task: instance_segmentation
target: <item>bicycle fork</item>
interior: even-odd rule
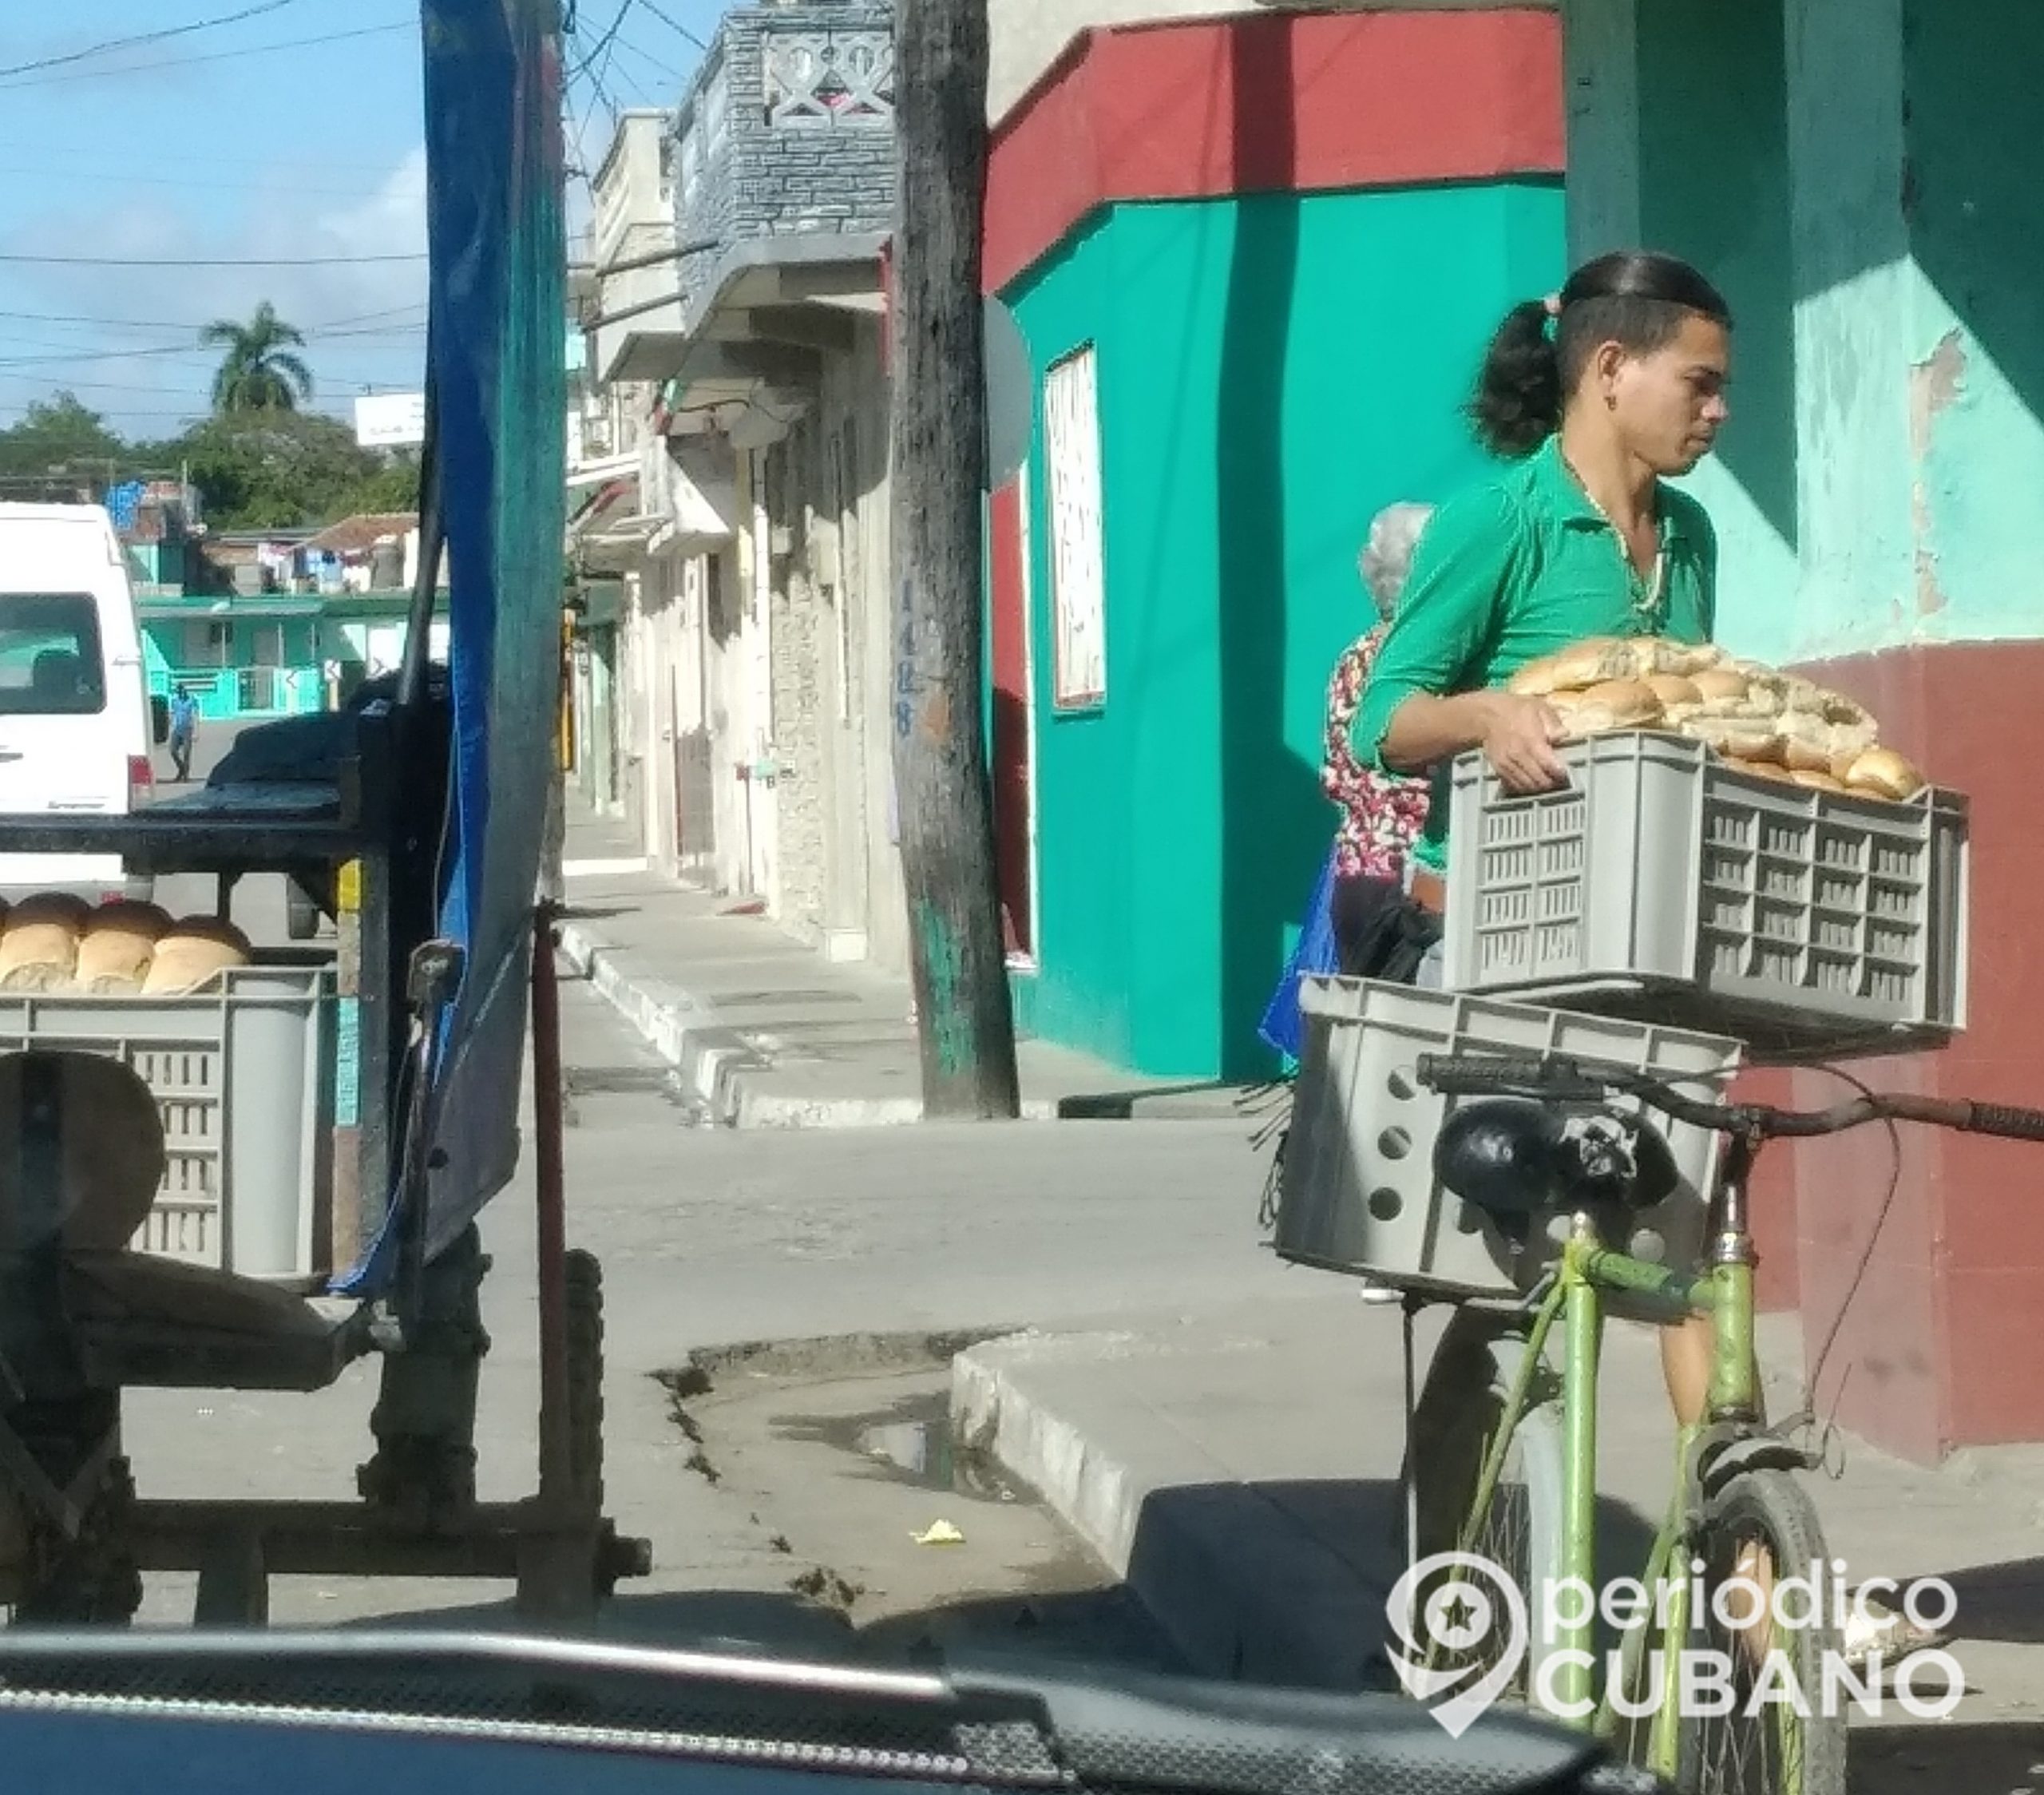
[[[1571,1370],[1562,1390],[1563,1444],[1561,1560],[1563,1578],[1571,1582],[1575,1599],[1565,1616],[1554,1613],[1556,1591],[1527,1592],[1536,1608],[1535,1628],[1551,1623],[1553,1636],[1542,1645],[1558,1655],[1551,1684],[1558,1710],[1564,1714],[1590,1713],[1595,1698],[1594,1656],[1595,1600],[1582,1600],[1583,1591],[1597,1591],[1595,1537],[1598,1405],[1603,1313],[1602,1291],[1584,1273],[1579,1251],[1565,1253],[1562,1269],[1566,1361]],[[1577,1216],[1571,1245],[1580,1248],[1595,1242],[1587,1216]]]

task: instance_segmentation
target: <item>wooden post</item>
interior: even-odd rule
[[[934,1118],[1014,1118],[1020,1108],[983,730],[983,510],[986,454],[980,238],[986,161],[987,0],[898,0],[895,17],[897,114],[901,176],[893,256],[893,767],[921,1040],[925,1114]]]

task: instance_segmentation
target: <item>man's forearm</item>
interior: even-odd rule
[[[1498,694],[1486,690],[1444,697],[1416,693],[1400,702],[1392,714],[1381,743],[1382,763],[1393,773],[1421,774],[1442,762],[1483,743],[1496,720]]]

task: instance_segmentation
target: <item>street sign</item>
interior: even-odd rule
[[[422,392],[362,395],[355,400],[355,434],[358,446],[364,447],[417,447],[423,444],[425,430],[425,397]]]

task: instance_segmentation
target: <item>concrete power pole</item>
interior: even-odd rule
[[[893,753],[927,1115],[933,1118],[1013,1118],[1020,1106],[982,719],[982,513],[986,461],[980,231],[986,161],[987,0],[897,0],[895,15],[897,128],[901,168],[893,252]]]

